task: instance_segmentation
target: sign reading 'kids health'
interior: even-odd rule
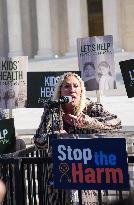
[[[0,57],[0,108],[4,109],[8,109],[21,108],[25,107],[25,103],[27,98],[26,93],[27,95],[27,89],[26,91],[27,85],[27,80],[28,60],[28,56],[16,56],[14,57]]]
[[[27,75],[27,107],[32,108],[39,108],[44,107],[44,103],[48,101],[47,100],[52,98],[53,96],[54,90],[57,83],[61,75],[62,75],[66,72],[62,71],[57,71],[59,72],[28,72]],[[80,75],[80,71],[73,71],[77,74]]]
[[[53,168],[54,176],[54,187],[60,189],[64,189],[97,190],[129,190],[129,180],[127,159],[126,142],[124,138],[106,138],[100,139],[63,139],[53,140],[52,145],[54,169]]]

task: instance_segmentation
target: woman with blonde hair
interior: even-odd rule
[[[60,100],[59,99],[64,96],[71,96],[72,100],[71,102],[62,104],[60,108],[60,115],[59,110],[55,118],[55,123],[54,128],[55,132],[61,134],[61,133],[74,134],[83,134],[102,133],[110,131],[118,131],[121,126],[121,122],[116,115],[112,114],[105,110],[101,104],[94,103],[90,99],[86,99],[86,93],[83,80],[76,74],[71,72],[68,72],[61,76],[56,86],[53,98],[54,101]],[[35,144],[39,147],[45,147],[47,142],[45,139],[45,135],[52,133],[52,127],[51,112],[48,104],[46,103],[39,127],[34,138]],[[86,190],[88,191],[82,191],[82,203],[86,205],[87,204],[98,204],[97,200],[96,191],[92,191]],[[48,194],[49,194],[48,198],[49,204],[59,204],[59,199],[57,190],[52,187],[49,187]],[[78,197],[77,191],[71,190],[73,191],[66,191],[66,204],[78,204]],[[48,171],[52,172],[52,168]]]

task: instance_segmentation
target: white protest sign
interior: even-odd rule
[[[114,58],[113,43],[113,38],[110,34],[106,36],[97,36],[82,38],[78,38],[77,40],[77,44],[78,58],[79,68],[81,72],[82,78],[84,80],[86,89],[87,91],[100,90],[105,90],[114,89],[116,88],[115,75]]]
[[[11,109],[19,107],[24,107],[27,96],[27,78],[28,60],[28,56],[17,56],[19,57],[14,57],[10,58],[0,57],[0,108],[5,109]]]

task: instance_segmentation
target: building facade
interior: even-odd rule
[[[22,0],[0,0],[0,56],[10,56],[27,55],[32,61],[53,59],[63,57],[67,58],[77,55],[76,38],[99,35],[113,35],[114,43],[114,48],[117,53],[122,51],[129,52],[134,51],[134,24],[133,20],[134,16],[134,0],[76,0]]]

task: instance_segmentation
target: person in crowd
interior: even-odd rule
[[[103,91],[111,89],[115,89],[116,88],[116,84],[115,79],[114,79],[110,70],[110,65],[105,61],[101,61],[99,65],[98,66],[98,75],[100,76],[99,83],[99,90]]]
[[[86,90],[89,91],[97,90],[99,89],[99,85],[96,79],[95,67],[93,63],[91,62],[87,62],[84,64],[83,71],[83,79],[85,83]]]
[[[6,187],[3,181],[0,179],[0,205],[2,203],[6,194]]]
[[[98,133],[111,132],[118,131],[121,127],[121,122],[119,118],[114,114],[112,114],[105,110],[102,105],[91,101],[90,99],[86,99],[86,91],[84,86],[84,82],[76,73],[68,72],[61,76],[57,84],[56,85],[54,94],[53,99],[55,101],[59,100],[60,97],[65,96],[72,96],[72,101],[68,103],[64,103],[61,107],[61,115],[57,114],[55,117],[55,124],[54,129],[56,133],[58,133],[64,137],[65,133],[70,134],[87,134]],[[41,122],[38,128],[34,137],[34,142],[38,148],[47,148],[47,144],[46,137],[52,133],[52,122],[50,109],[47,103],[45,105],[43,114],[41,118]],[[94,205],[98,203],[97,191],[86,190],[82,192],[82,198],[83,204],[87,204]],[[71,204],[75,205],[79,204],[78,194],[79,193],[75,190],[67,191],[66,192],[66,205]],[[55,205],[59,203],[58,191],[51,186],[49,186],[48,191],[48,195],[49,205],[51,204]],[[52,166],[49,170],[49,172],[52,172]],[[52,173],[49,174],[52,175]],[[51,152],[50,155],[51,157]]]

